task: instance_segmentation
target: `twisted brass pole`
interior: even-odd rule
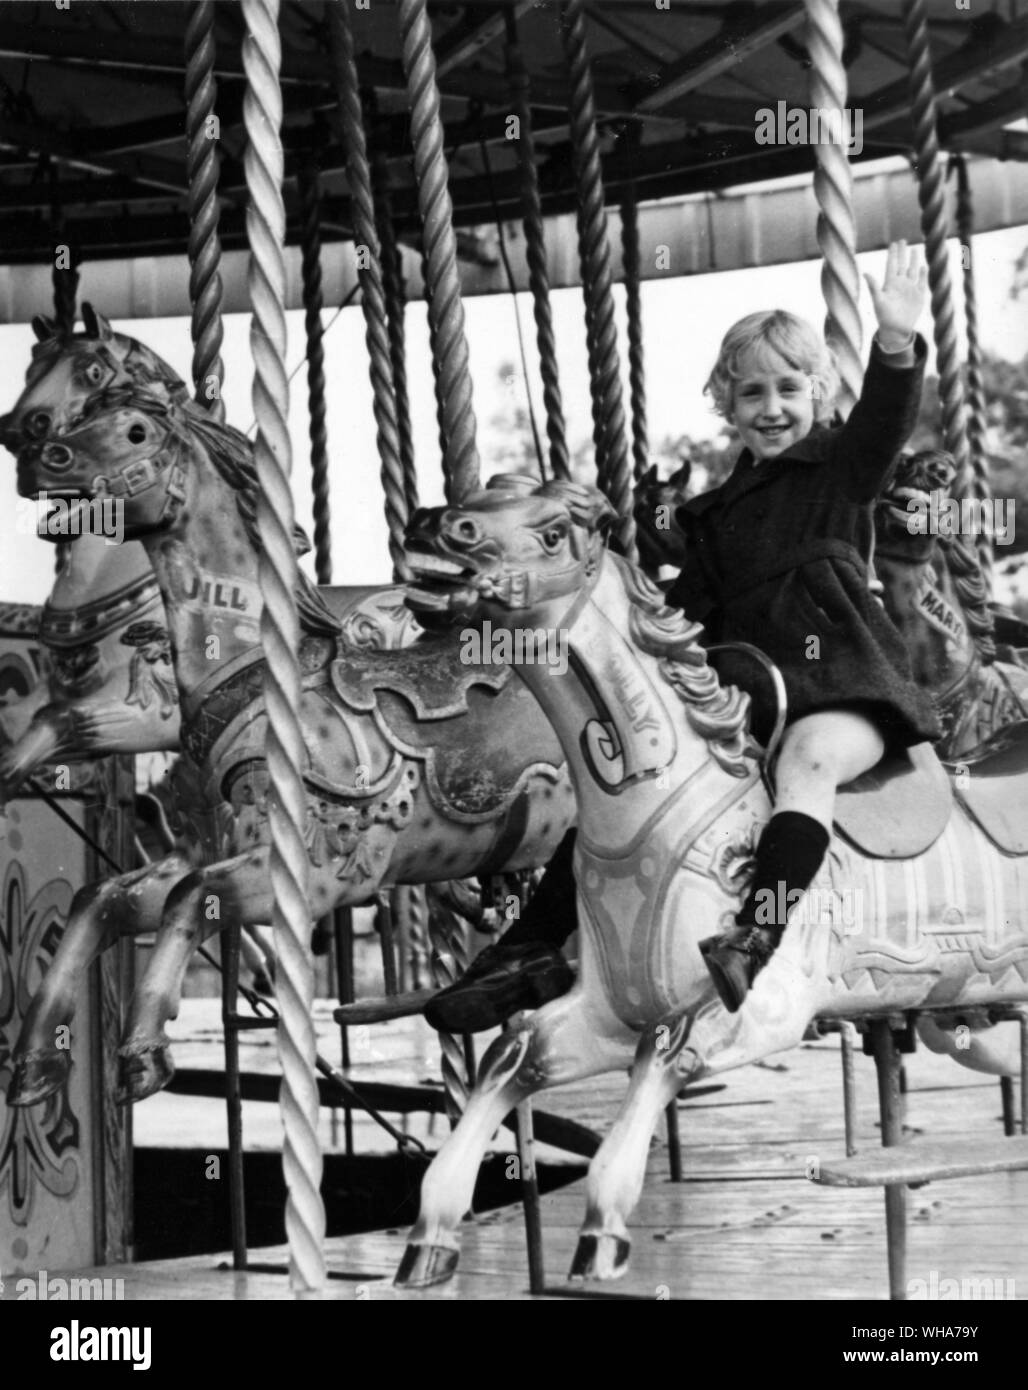
[[[965,323],[967,340],[966,371],[968,407],[967,430],[974,496],[984,501],[991,501],[992,494],[988,471],[986,447],[987,415],[981,348],[978,330],[976,286],[973,256],[974,216],[973,202],[965,156],[958,156],[954,161],[957,183],[957,226],[962,258]],[[992,593],[993,547],[990,537],[982,531],[977,538],[979,556],[988,593]]]
[[[220,355],[223,339],[221,308],[222,295],[218,189],[219,167],[217,139],[213,137],[217,91],[215,76],[215,0],[192,0],[185,37],[185,80],[189,230],[188,255],[190,269],[189,292],[192,309],[191,332],[194,346],[192,369],[195,398],[219,424],[226,419],[222,393],[225,369]]]
[[[458,272],[452,205],[447,184],[448,177],[431,29],[426,0],[398,0],[403,66],[407,79],[415,169],[428,272],[429,313],[434,332],[433,358],[442,404],[446,435],[447,499],[457,501],[479,486],[479,462],[469,360]]]
[[[599,486],[607,493],[618,514],[617,533],[626,554],[634,561],[636,552],[631,468],[629,464],[616,329],[612,277],[594,97],[586,41],[584,0],[563,0],[561,24],[570,78],[571,140],[577,187],[579,252],[586,312],[594,438]]]
[[[376,210],[376,222],[382,253],[382,268],[401,460],[403,468],[407,510],[410,515],[419,506],[419,496],[406,366],[406,295],[401,251],[396,233],[386,163],[382,150],[376,147],[372,159],[372,179]]]
[[[629,179],[622,198],[621,209],[623,259],[626,295],[630,402],[631,412],[633,471],[636,482],[641,479],[649,467],[648,429],[641,296],[640,253],[637,195],[634,179]],[[624,143],[627,150],[634,150],[637,142],[637,132],[631,125],[626,132]]]
[[[294,506],[289,484],[291,449],[287,420],[288,386],[285,365],[283,154],[281,140],[282,102],[279,78],[281,59],[277,0],[241,0],[246,32],[242,50],[246,84],[244,114],[247,142],[244,164],[249,197],[247,224],[250,253],[248,284],[253,311],[250,340],[255,365],[253,403],[257,426],[254,454],[260,486],[257,515],[261,543],[259,582],[262,595],[261,640],[265,655],[264,696],[267,714],[268,815],[271,841],[270,858],[276,962],[275,985],[280,1015],[277,1039],[282,1070],[283,1162],[288,1195],[285,1218],[290,1255],[291,1286],[297,1295],[318,1292],[325,1282],[324,1253],[325,1215],[320,1193],[322,1159],[318,1138],[319,1097],[314,1075],[315,1039],[312,1018],[314,977],[310,953],[309,868],[304,841],[306,798],[300,770],[305,754],[299,719],[301,684],[298,654],[300,635],[295,596],[297,562],[293,544]]]
[[[377,228],[348,0],[331,0],[329,11],[332,64],[340,122],[345,146],[355,245],[366,252],[366,265],[358,263],[373,399],[389,547],[395,579],[401,580],[409,576],[404,555],[404,534],[408,518],[406,485],[400,442],[380,248]]]
[[[542,207],[535,161],[534,138],[528,76],[517,34],[517,23],[513,10],[506,12],[508,42],[506,47],[507,71],[514,109],[519,121],[519,137],[516,141],[530,292],[532,296],[546,420],[551,476],[556,479],[570,478],[570,464],[553,326]]]
[[[914,136],[915,166],[922,229],[925,239],[945,448],[954,456],[960,488],[967,488],[968,453],[964,401],[947,245],[948,227],[944,181],[937,135],[937,118],[929,40],[923,0],[903,0],[902,11],[906,39]]]
[[[815,144],[814,191],[818,207],[817,240],[823,256],[821,284],[827,312],[825,333],[837,359],[841,383],[835,404],[845,419],[860,395],[864,375],[862,329],[859,307],[860,278],[856,257],[856,231],[853,204],[853,176],[846,148],[830,141]],[[811,108],[842,114],[847,110],[847,77],[843,62],[843,32],[838,10],[838,0],[807,0],[806,45],[811,62],[809,86]]]
[[[45,164],[49,182],[51,210],[50,222],[54,259],[52,278],[54,313],[58,331],[61,336],[68,336],[74,333],[79,275],[71,245],[65,241],[66,225],[60,195],[59,181],[54,163],[47,156]],[[59,266],[58,259],[66,251],[69,262],[68,266]],[[57,545],[58,560],[61,547]]]
[[[301,238],[301,272],[305,322],[311,476],[312,480],[314,561],[318,584],[331,584],[332,566],[330,528],[330,493],[328,471],[326,382],[322,316],[323,306],[320,227],[321,205],[321,181],[316,162],[307,159],[300,170],[299,181],[302,215]]]

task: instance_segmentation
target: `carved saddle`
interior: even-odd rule
[[[556,783],[562,779],[565,759],[558,740],[533,695],[506,665],[463,662],[460,647],[450,639],[427,637],[400,651],[351,651],[331,665],[331,683],[341,702],[353,711],[373,716],[380,730],[396,750],[422,762],[433,802],[452,819],[475,822],[491,818],[502,812],[535,775]]]

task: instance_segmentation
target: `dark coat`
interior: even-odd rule
[[[709,642],[744,641],[762,648],[781,669],[787,690],[789,722],[820,709],[859,706],[874,719],[893,748],[939,737],[941,731],[930,696],[915,686],[902,638],[868,588],[867,562],[873,534],[873,504],[916,420],[926,355],[925,342],[918,336],[913,367],[896,367],[873,345],[860,399],[844,425],[829,428],[819,424],[787,454],[755,464],[750,450],[743,451],[730,477],[720,486],[681,505],[676,514],[685,536],[686,563],[668,598],[705,627]],[[737,681],[735,659],[717,663],[723,679]]]

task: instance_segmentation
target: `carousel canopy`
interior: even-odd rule
[[[21,0],[0,5],[0,244],[5,265],[52,267],[55,226],[81,262],[185,255],[189,231],[184,124],[185,34],[190,6],[171,0],[106,3]],[[695,0],[590,0],[588,28],[608,204],[617,204],[631,180],[641,202],[695,195],[714,206],[724,189],[811,172],[811,144],[790,142],[782,115],[809,107],[805,6],[795,0],[730,3]],[[543,208],[548,215],[570,214],[576,205],[569,130],[569,91],[555,0],[442,0],[431,5],[453,203],[471,292],[506,287],[488,226],[520,216],[519,181],[509,123],[512,105],[504,61],[510,16],[515,20],[528,72]],[[1011,3],[1002,14],[945,0],[926,0],[943,150],[989,157],[977,172],[990,208],[978,229],[1026,220],[1028,135],[1011,127],[1026,115],[1022,65],[1028,57],[1028,5]],[[322,173],[324,193],[322,235],[326,244],[351,238],[351,217],[323,0],[284,0],[281,17],[288,242],[298,242],[301,220],[298,174],[313,160]],[[912,136],[904,36],[896,0],[841,0],[855,165],[909,152]],[[417,204],[396,9],[391,0],[373,0],[352,13],[360,73],[372,119],[371,142],[385,157],[400,235],[416,233]],[[733,234],[722,211],[722,250],[715,245],[710,211],[660,214],[684,274],[815,254],[812,218],[804,191],[780,204],[762,236],[744,217]],[[235,2],[217,4],[216,29],[222,242],[228,251],[245,248],[243,13]],[[881,185],[866,200],[860,241],[875,246],[894,230],[881,225]],[[8,320],[23,313],[10,275],[0,311]],[[554,284],[573,281],[573,267],[555,267]],[[912,180],[909,184],[910,234],[916,235]]]

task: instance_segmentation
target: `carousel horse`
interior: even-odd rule
[[[633,490],[633,515],[637,525],[637,539],[641,566],[648,574],[656,575],[663,566],[670,566],[680,570],[685,561],[684,538],[675,518],[676,510],[686,499],[691,470],[691,462],[685,461],[666,482],[660,481],[656,463],[639,479]]]
[[[80,890],[53,964],[30,1007],[17,1045],[10,1103],[35,1104],[60,1087],[67,1073],[68,1051],[54,1048],[55,1027],[70,1020],[85,966],[120,935],[158,931],[151,962],[131,1004],[123,1047],[121,1100],[140,1099],[165,1085],[173,1073],[163,1023],[177,1012],[184,970],[195,948],[234,919],[246,928],[271,921],[263,671],[259,629],[257,481],[249,442],[161,382],[112,381],[104,387],[81,361],[105,350],[108,331],[96,316],[97,334],[39,344],[24,396],[0,425],[0,437],[17,456],[19,490],[27,496],[120,498],[125,537],[142,541],[160,586],[182,716],[183,778],[192,838],[159,864]],[[501,873],[546,863],[573,819],[574,803],[560,746],[536,701],[489,652],[472,662],[456,635],[427,636],[400,652],[351,647],[316,587],[301,576],[297,592],[302,638],[304,769],[312,917],[319,918],[334,906],[370,901],[381,886]],[[94,388],[88,397],[69,407],[64,392],[83,378]],[[203,912],[212,895],[220,905],[220,921]]]
[[[61,570],[42,612],[38,636],[42,659],[42,679],[28,696],[0,707],[0,806],[44,765],[61,762],[78,762],[111,755],[180,750],[180,710],[159,586],[144,548],[134,540],[111,546],[104,539],[87,532],[65,547]],[[324,586],[319,590],[328,608],[340,621],[344,640],[353,646],[392,649],[408,645],[423,631],[403,603],[403,590],[396,586]]]
[[[956,473],[952,457],[944,451],[929,450],[901,457],[890,484],[875,508],[875,566],[883,583],[886,610],[905,640],[916,681],[932,691],[944,732],[936,748],[941,757],[955,760],[972,751],[1003,726],[1028,718],[1028,674],[1017,651],[1008,646],[997,649],[996,617],[987,600],[987,590],[974,538],[920,529],[932,493],[949,494]],[[1007,618],[1004,626],[1016,640],[1017,626]]]
[[[108,754],[174,750],[178,746],[179,720],[178,698],[168,654],[159,589],[147,556],[139,543],[110,545],[100,536],[85,534],[63,548],[61,568],[41,616],[39,635],[42,663],[41,680],[26,698],[0,707],[0,793],[0,806],[43,764],[78,761]]]
[[[396,1279],[422,1286],[447,1279],[457,1264],[459,1224],[469,1208],[479,1162],[502,1117],[541,1088],[632,1066],[627,1099],[589,1169],[585,1218],[571,1276],[611,1278],[625,1271],[629,1248],[628,1219],[641,1191],[652,1133],[660,1114],[684,1085],[798,1045],[811,1021],[934,1008],[936,1043],[971,1066],[1013,1073],[1018,1058],[989,1052],[987,1039],[961,1052],[952,1011],[1028,999],[1028,743],[1024,729],[1003,731],[967,787],[954,789],[938,761],[902,759],[839,791],[836,831],[820,874],[796,910],[782,944],[738,1014],[729,1015],[718,1001],[697,947],[733,919],[745,894],[754,846],[773,809],[760,749],[749,734],[749,694],[721,685],[700,642],[701,633],[638,569],[606,550],[602,533],[613,512],[596,489],[513,477],[498,479],[457,506],[418,511],[408,528],[409,600],[418,615],[461,611],[508,633],[511,652],[556,635],[565,657],[560,663],[522,662],[513,668],[549,715],[567,756],[578,804],[576,863],[581,966],[571,993],[516,1021],[485,1055],[464,1114],[425,1174],[419,1217]]]

